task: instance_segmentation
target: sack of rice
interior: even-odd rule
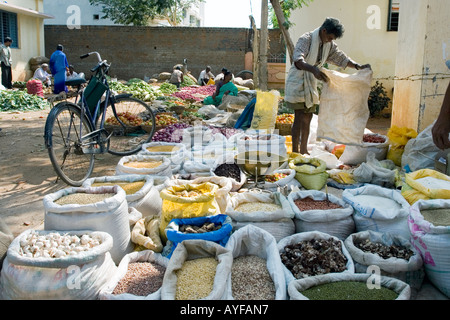
[[[76,188],[67,188],[45,196],[43,200],[45,213],[44,222],[44,230],[57,230],[61,231],[70,230],[90,230],[107,232],[113,237],[114,245],[111,251],[111,255],[115,263],[118,264],[124,255],[132,251],[133,247],[130,238],[129,214],[125,191],[121,188],[117,186],[104,186],[106,187]]]
[[[40,231],[28,229],[15,238],[9,247],[4,261],[0,279],[0,291],[3,299],[16,300],[97,300],[100,292],[115,272],[117,268],[109,253],[113,246],[113,239],[108,233],[88,231]]]

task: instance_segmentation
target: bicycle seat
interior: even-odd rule
[[[78,86],[87,82],[86,79],[82,78],[76,78],[74,79],[73,79],[65,81],[65,84],[68,86]]]

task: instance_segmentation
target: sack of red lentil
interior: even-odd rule
[[[354,273],[355,269],[352,257],[344,245],[343,241],[338,238],[322,232],[316,231],[310,231],[308,232],[296,233],[281,240],[276,244],[281,257],[287,287],[289,283],[297,278],[301,278],[313,276],[326,273]],[[301,247],[305,252],[300,252],[296,254],[295,248],[289,248],[292,246],[297,246],[302,243]],[[303,254],[310,256],[306,259],[299,260],[297,256]],[[297,276],[295,276],[291,270],[297,270]]]
[[[249,224],[234,232],[229,239],[225,247],[232,252],[233,260],[232,270],[229,277],[227,285],[227,300],[287,300],[286,283],[283,267],[278,250],[275,238],[268,232],[256,226]]]
[[[344,242],[344,244],[351,255],[355,265],[355,272],[360,273],[366,273],[370,267],[375,266],[379,269],[381,275],[398,279],[410,285],[412,291],[415,295],[421,287],[425,274],[423,268],[423,260],[419,253],[412,245],[410,240],[394,234],[377,232],[369,230],[351,234]]]
[[[113,246],[113,239],[108,233],[87,231],[44,231],[31,229],[23,232],[15,238],[9,247],[4,261],[0,279],[0,295],[2,299],[13,300],[97,300],[99,293],[115,272],[117,268],[111,257],[110,251]]]
[[[205,240],[185,240],[176,247],[168,264],[161,289],[161,300],[221,300],[226,299],[227,293],[227,281],[231,270],[233,259],[231,251],[220,245],[214,242]]]
[[[353,218],[353,208],[347,203],[341,199],[331,194],[328,194],[328,202],[326,192],[314,190],[308,190],[304,191],[291,192],[288,197],[288,201],[295,215],[294,220],[296,233],[311,231],[320,231],[344,240],[355,231],[355,224]]]
[[[159,191],[154,187],[154,179],[151,175],[127,174],[129,175],[95,177],[87,179],[83,184],[82,187],[86,187],[111,186],[116,184],[120,186],[125,190],[127,203],[129,208],[134,208],[140,212],[143,217],[155,215],[160,215],[161,212],[162,200],[159,195]]]
[[[353,218],[355,222],[356,232],[371,230],[379,232],[396,234],[408,239],[410,238],[410,233],[407,222],[410,205],[401,194],[399,190],[385,188],[380,186],[368,184],[362,187],[353,189],[345,189],[342,194],[342,199],[353,207]]]
[[[116,271],[109,281],[102,289],[99,294],[99,300],[161,300],[161,290],[162,282],[169,260],[161,255],[150,250],[130,253],[124,256],[119,265]]]
[[[291,300],[395,300],[409,300],[411,296],[411,291],[409,285],[397,279],[384,276],[376,277],[370,274],[333,273],[321,275],[295,280],[290,282],[288,288],[288,293]]]
[[[258,227],[268,232],[275,237],[276,241],[286,237],[295,233],[295,226],[293,221],[294,213],[286,197],[279,192],[250,192],[238,193],[230,197],[227,207],[226,213],[232,220],[233,232],[250,224]]]
[[[450,242],[450,200],[442,199],[434,199],[430,200],[420,200],[416,202],[411,206],[409,214],[408,223],[411,234],[411,241],[414,247],[419,251],[424,263],[424,268],[428,279],[444,294],[450,298],[450,256],[448,253]]]
[[[111,256],[117,265],[123,257],[125,255],[133,250],[133,246],[131,242],[129,222],[129,214],[125,191],[121,188],[117,186],[106,186],[104,187],[78,188],[77,187],[67,188],[45,196],[43,200],[45,213],[44,222],[44,230],[90,230],[107,232],[113,237],[114,245],[111,250]]]
[[[165,176],[172,177],[172,171],[171,162],[168,157],[159,155],[160,156],[143,155],[135,154],[137,155],[126,156],[122,157],[119,161],[116,167],[116,175],[138,174],[143,175],[152,175]]]

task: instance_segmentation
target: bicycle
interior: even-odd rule
[[[108,85],[107,76],[110,66],[106,60],[102,60],[99,52],[92,52],[79,57],[83,59],[96,54],[98,61],[97,65],[90,70],[94,74],[88,82],[82,78],[66,81],[66,85],[77,87],[77,94],[73,103],[67,100],[60,102],[51,109],[46,121],[44,138],[51,162],[58,177],[68,184],[74,186],[80,186],[92,174],[94,167],[95,155],[107,152],[114,155],[125,156],[134,154],[141,150],[143,144],[151,141],[155,130],[155,116],[151,108],[144,102],[127,93],[121,94],[115,94]]]

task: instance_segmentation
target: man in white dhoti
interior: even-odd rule
[[[310,32],[303,34],[299,39],[294,49],[293,62],[287,76],[285,88],[285,99],[287,107],[293,109],[295,113],[294,122],[292,128],[292,144],[293,152],[304,154],[308,154],[307,148],[311,119],[319,104],[318,81],[327,81],[327,76],[320,70],[326,62],[343,68],[350,67],[358,70],[366,68],[371,68],[369,64],[362,65],[355,62],[339,49],[334,41],[343,36],[344,28],[340,21],[334,18],[329,17],[324,22],[322,26]]]

